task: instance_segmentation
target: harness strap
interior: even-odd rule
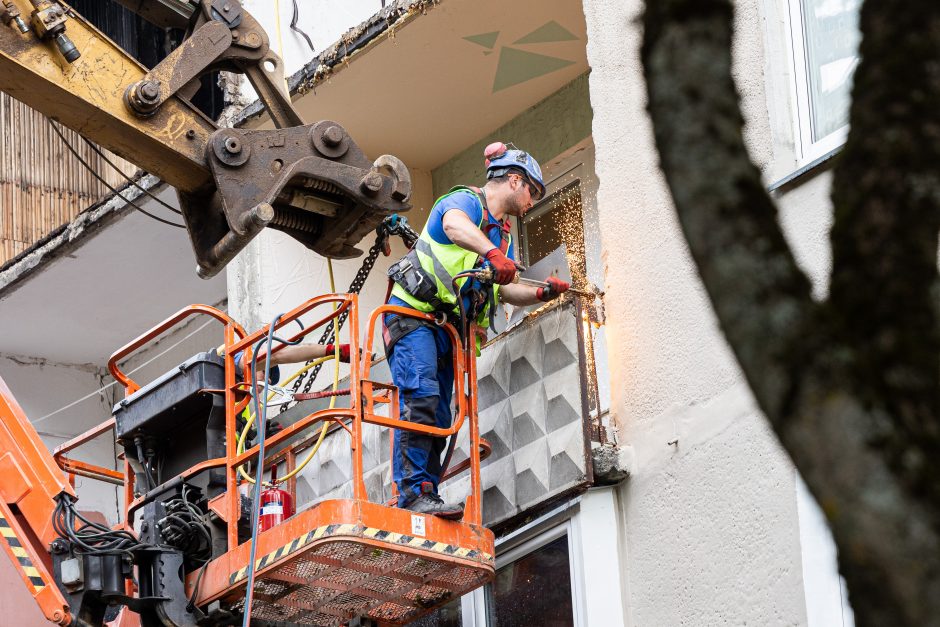
[[[506,255],[509,247],[510,239],[511,223],[509,219],[505,217],[502,221],[496,222],[491,222],[491,216],[488,207],[485,193],[482,188],[471,186],[466,186],[477,195],[483,210],[483,218],[480,227],[489,239],[492,230],[497,228],[501,230],[500,237],[500,244],[499,249],[502,254]]]

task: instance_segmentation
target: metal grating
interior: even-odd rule
[[[449,589],[426,585],[409,592],[404,597],[422,607],[430,608],[440,604],[450,599],[454,595]]]
[[[336,627],[346,624],[355,617],[365,616],[385,624],[405,624],[414,620],[432,609],[477,587],[492,577],[492,566],[481,564],[478,568],[448,557],[429,554],[425,556],[367,543],[353,541],[346,537],[316,544],[270,570],[258,574],[251,614],[256,619],[301,626]],[[243,597],[227,605],[230,609],[240,612],[244,606]]]
[[[454,567],[436,575],[433,579],[433,583],[445,586],[452,589],[463,589],[476,587],[484,582],[485,576],[480,572],[473,569],[460,567]]]

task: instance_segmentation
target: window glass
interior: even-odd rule
[[[461,616],[461,598],[458,597],[446,605],[439,608],[433,612],[413,622],[409,623],[409,627],[462,627],[463,624]]]
[[[586,272],[581,190],[580,181],[579,180],[551,195],[530,211],[522,221],[523,263],[527,266],[533,265],[556,250],[562,245],[566,246],[568,265],[576,286],[582,287]]]
[[[810,122],[812,141],[816,142],[847,125],[853,74],[858,63],[859,25],[859,8],[862,0],[801,0],[805,47],[806,69],[809,90]]]
[[[573,627],[573,614],[569,556],[567,536],[563,536],[497,570],[495,581],[488,588],[487,601],[490,627]]]

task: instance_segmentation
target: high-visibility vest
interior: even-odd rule
[[[426,223],[415,245],[414,249],[422,269],[435,280],[437,291],[437,298],[448,307],[452,309],[453,313],[459,315],[458,294],[470,277],[463,277],[457,280],[458,291],[454,293],[453,276],[477,266],[480,256],[475,252],[467,250],[455,244],[440,244],[433,239]],[[477,226],[483,231],[488,221],[489,212],[479,194],[471,187],[459,186],[452,189],[434,203],[434,207],[452,195],[470,193],[481,207],[481,221]],[[392,294],[419,311],[428,312],[434,311],[434,306],[418,299],[405,291],[397,282],[392,289]],[[477,325],[486,329],[489,325],[489,314],[490,302],[498,302],[500,285],[493,284],[493,299],[487,298],[485,303],[477,318]],[[507,234],[508,240],[506,248],[511,244],[511,235]]]

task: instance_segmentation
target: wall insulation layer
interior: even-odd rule
[[[5,94],[0,94],[0,265],[4,264],[52,231],[73,219],[77,214],[109,193],[108,188],[94,177],[92,170],[114,187],[120,187],[126,182],[125,175],[132,177],[138,168],[110,153],[104,153],[122,172],[117,171],[100,156],[76,133],[61,127],[66,138],[88,166],[83,165],[70,151],[53,129],[46,117]]]

